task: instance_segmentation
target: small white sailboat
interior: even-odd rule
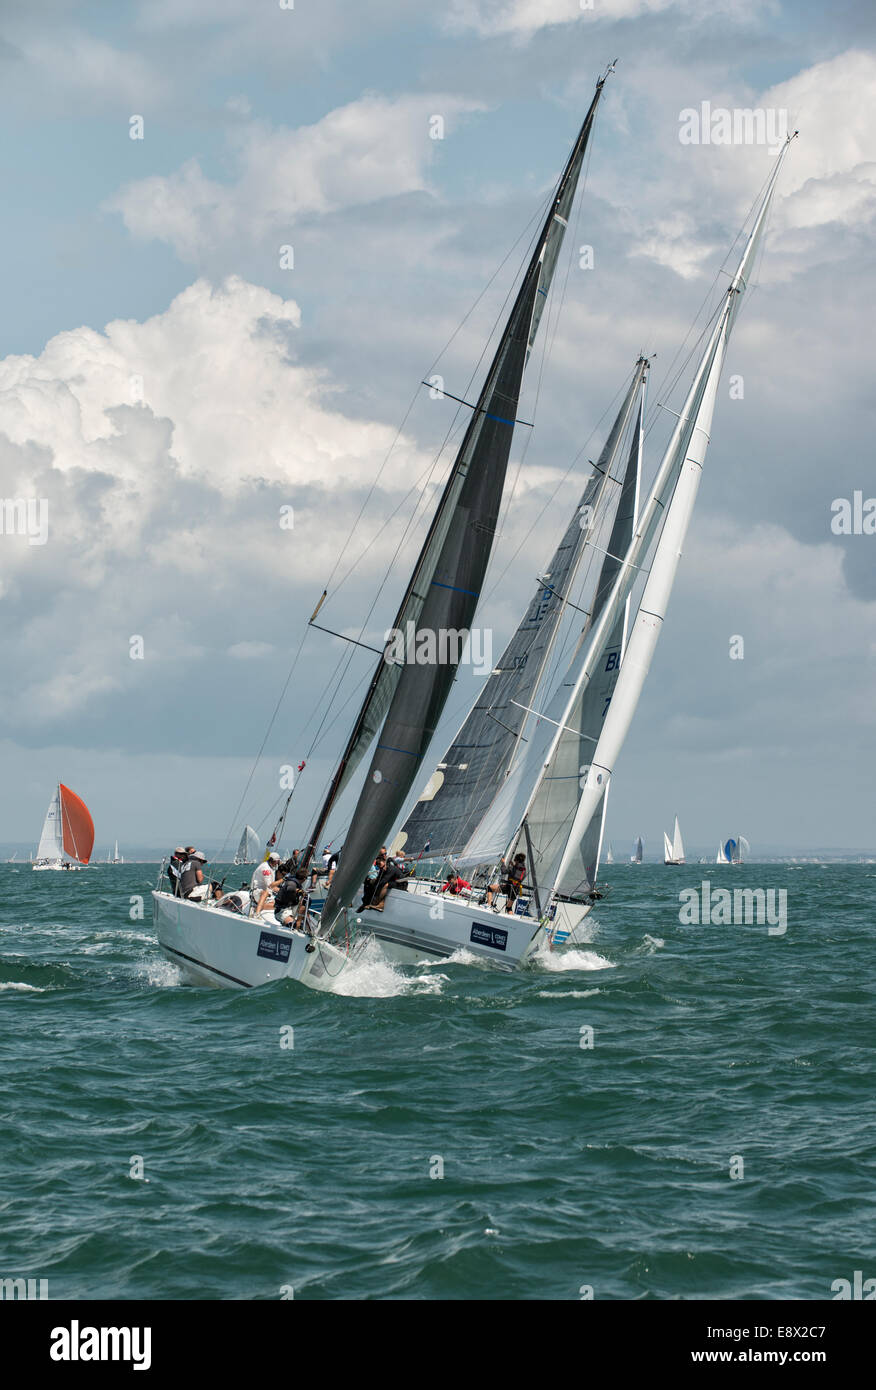
[[[33,871],[58,870],[77,870],[89,862],[94,842],[94,825],[88,808],[78,795],[60,782],[52,795],[44,822],[36,857],[32,864]]]
[[[675,820],[673,837],[670,841],[669,836],[664,831],[664,864],[676,866],[685,864],[684,848],[677,815]]]
[[[258,862],[261,851],[261,842],[257,833],[251,826],[246,825],[243,830],[233,862],[235,866]]]
[[[608,846],[605,860],[606,864],[612,864],[615,862],[611,842]]]
[[[719,847],[716,862],[720,864],[731,864],[736,865],[744,863],[750,852],[750,845],[746,838],[738,834],[737,839],[729,838]]]

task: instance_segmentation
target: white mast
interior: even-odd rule
[[[554,892],[606,788],[633,716],[658,639],[692,513],[707,450],[717,391],[730,334],[760,241],[775,185],[791,140],[790,136],[776,162],[750,235],[658,473],[631,549],[645,528],[645,517],[656,507],[662,479],[670,478],[680,451],[684,455],[621,668],[568,843],[555,878]],[[607,602],[603,619],[612,605]]]

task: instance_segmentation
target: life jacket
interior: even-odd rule
[[[302,895],[302,889],[301,884],[294,872],[286,875],[275,896],[274,907],[275,912],[295,906],[299,903]]]

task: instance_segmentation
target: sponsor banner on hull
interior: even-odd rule
[[[507,946],[508,932],[499,928],[474,922],[471,927],[470,942],[475,944],[488,946],[498,950],[505,951]]]

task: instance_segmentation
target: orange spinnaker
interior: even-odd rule
[[[64,784],[60,784],[60,792],[63,845],[66,852],[84,864],[88,864],[93,847],[95,833],[92,817],[83,800]]]

